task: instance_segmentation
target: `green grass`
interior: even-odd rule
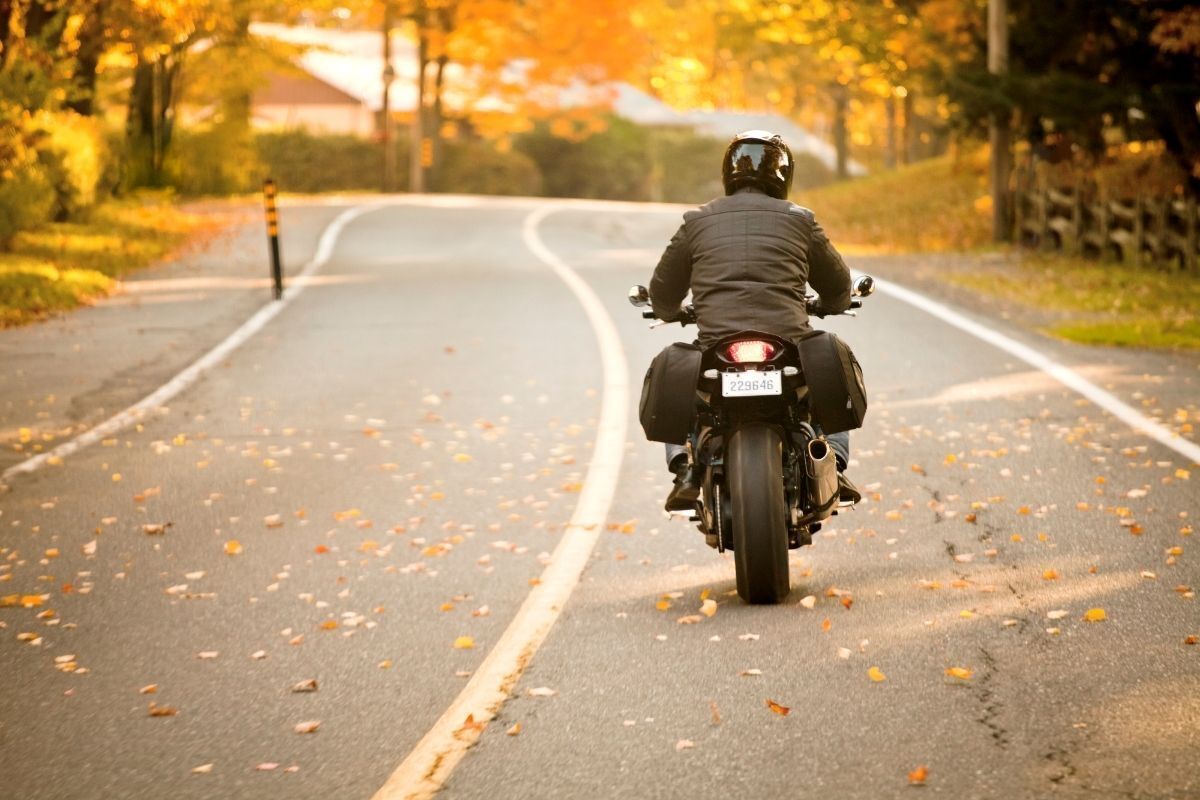
[[[1153,348],[1200,349],[1200,320],[1195,309],[1200,308],[1200,276],[1170,272],[1150,266],[1139,268],[1113,263],[1102,263],[1063,256],[1036,254],[1023,258],[1019,263],[970,271],[950,272],[946,277],[951,283],[1019,304],[1035,312],[1048,312],[1060,318],[1041,327],[1045,332],[1061,338],[1087,344]]]
[[[57,312],[70,310],[111,292],[121,276],[166,257],[198,233],[214,229],[215,223],[211,217],[184,212],[170,202],[159,199],[128,199],[108,203],[95,210],[86,222],[56,223],[18,234],[11,250],[0,254],[0,328],[24,324]]]

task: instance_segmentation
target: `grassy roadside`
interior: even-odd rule
[[[1030,319],[1046,318],[1045,324],[1032,323],[1042,331],[1063,339],[1084,344],[1168,349],[1200,349],[1200,275],[1172,272],[1150,265],[1142,267],[1097,262],[1070,256],[1005,248],[1008,258],[965,258],[945,260],[935,279],[1025,308]],[[986,193],[986,152],[980,151],[956,160],[945,157],[809,192],[798,201],[813,208],[834,242],[847,253],[978,253],[996,249],[990,242],[990,200]]]
[[[133,198],[111,201],[94,210],[86,222],[56,223],[18,235],[10,252],[0,252],[0,328],[20,325],[83,305],[111,292],[120,277],[168,256],[199,235],[216,231],[223,223],[213,215],[186,212],[166,199]]]

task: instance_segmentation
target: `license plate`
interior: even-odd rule
[[[722,372],[722,396],[727,397],[742,397],[782,395],[782,376],[780,372],[775,370],[760,372],[755,371],[737,372]]]

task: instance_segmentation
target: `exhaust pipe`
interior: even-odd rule
[[[813,512],[822,513],[836,505],[839,496],[835,453],[824,438],[816,438],[809,441],[807,448],[806,469],[809,493]]]

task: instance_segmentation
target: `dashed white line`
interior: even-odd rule
[[[629,398],[628,367],[617,329],[596,294],[585,281],[543,244],[537,226],[559,206],[543,206],[526,217],[522,231],[526,246],[568,286],[584,310],[597,338],[601,355],[604,387],[593,453],[576,508],[551,561],[501,637],[458,696],[374,796],[374,800],[415,800],[434,796],[479,736],[484,724],[493,719],[557,619],[580,578],[605,523],[616,488],[624,452]]]
[[[153,392],[138,402],[74,438],[50,450],[27,459],[6,469],[0,476],[0,483],[6,482],[19,475],[31,473],[49,464],[58,464],[63,459],[128,427],[162,406],[194,383],[208,370],[219,363],[258,332],[296,298],[305,289],[305,280],[327,263],[346,224],[377,206],[358,206],[343,211],[323,231],[312,259],[307,262],[286,290],[281,301],[265,305],[225,339]]]

